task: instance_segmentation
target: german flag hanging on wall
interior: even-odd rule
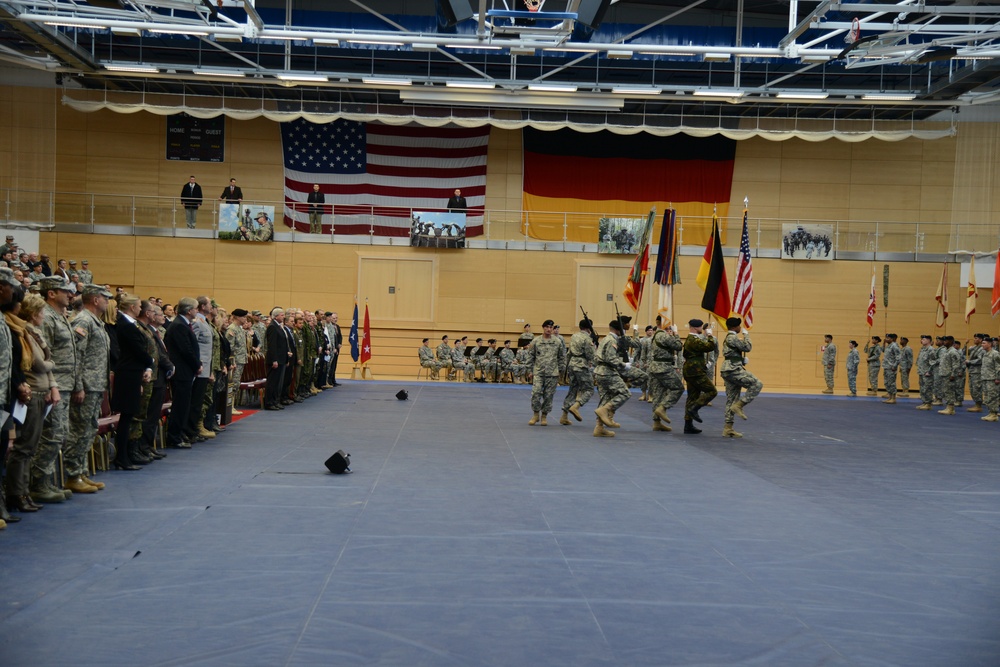
[[[736,141],[720,136],[697,138],[682,134],[660,137],[647,134],[619,135],[606,131],[582,133],[567,129],[548,132],[526,127],[523,131],[524,178],[523,210],[571,214],[567,219],[567,236],[570,241],[594,243],[597,239],[597,219],[576,214],[597,214],[601,216],[641,216],[655,206],[659,210],[676,209],[678,218],[700,216],[698,223],[684,221],[684,244],[703,244],[713,232],[710,220],[714,207],[720,217],[726,218],[731,192]],[[562,218],[555,218],[546,226],[546,218],[529,213],[527,231],[530,236],[552,240],[562,240]]]

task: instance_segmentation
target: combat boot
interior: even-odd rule
[[[66,499],[64,494],[51,487],[40,480],[33,480],[30,493],[30,496],[33,501],[40,503],[60,503],[65,501]]]
[[[605,426],[612,426],[614,423],[612,418],[609,413],[608,405],[603,405],[595,409],[595,413],[600,421]]]
[[[866,392],[866,395],[871,396],[877,396],[878,394],[877,392],[870,389]]]
[[[671,422],[665,410],[662,406],[659,406],[653,410],[654,418],[657,418],[668,424]]]
[[[980,403],[976,403],[973,407],[970,407],[967,411],[967,412],[974,413],[981,413],[982,411],[982,406]]]
[[[539,422],[540,416],[539,412],[535,412],[530,420],[529,421],[527,425],[532,426]]]
[[[107,486],[103,482],[93,481],[85,474],[80,476],[85,483],[96,488],[98,490],[102,490]]]
[[[198,436],[208,439],[212,439],[216,437],[216,433],[205,428],[204,429],[204,425],[199,425],[198,432]]]
[[[999,420],[997,413],[990,412],[988,415],[981,417],[981,421],[995,422]]]
[[[638,400],[641,402],[646,402],[647,400],[647,392],[643,391],[641,394],[640,398]]]
[[[833,389],[827,388],[828,389],[824,389],[821,393],[826,394],[832,394],[834,393]]]
[[[92,486],[83,481],[82,477],[78,475],[70,478],[65,482],[64,487],[74,492],[87,494],[94,493],[98,490],[97,487]]]
[[[849,392],[848,395],[848,397],[857,397],[857,393],[855,392]]]
[[[661,423],[660,419],[654,419],[652,427],[652,431],[659,431],[668,432],[672,430],[670,426],[665,425]]]
[[[571,423],[568,418],[568,411],[564,410],[560,418],[559,423],[562,425],[570,425]]]
[[[930,404],[933,406],[939,406],[943,405],[943,402],[940,400],[936,399]]]
[[[744,420],[747,420],[747,416],[745,414],[742,408],[746,405],[743,400],[738,400],[733,404],[732,408],[732,412],[737,416]]]
[[[896,396],[891,394],[888,398],[882,401],[885,404],[896,404]]]
[[[683,433],[686,434],[700,434],[702,431],[694,426],[693,420],[687,419],[686,418]]]
[[[547,413],[542,413],[539,421],[539,425],[543,426],[547,426]]]
[[[621,424],[615,421],[614,416],[615,418],[615,411],[608,410],[608,414],[610,418],[611,422],[609,426],[613,428],[621,428]]]
[[[928,411],[932,409],[932,404],[928,403],[923,403],[915,408],[918,410],[927,411]]]
[[[723,436],[733,438],[742,438],[743,434],[738,432],[733,429],[733,425],[728,423],[724,425]]]
[[[573,415],[574,418],[578,421],[582,421],[582,417],[579,411],[580,407],[581,407],[579,403],[576,402],[568,408],[568,412]]]
[[[604,424],[601,420],[597,420],[595,428],[593,432],[593,437],[614,437],[615,433],[612,431],[606,429]]]
[[[954,415],[955,411],[953,406],[949,404],[944,410],[939,410],[938,412],[939,414],[948,415]]]

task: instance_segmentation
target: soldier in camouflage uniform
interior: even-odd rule
[[[569,389],[563,403],[560,424],[569,425],[568,415],[572,414],[577,421],[582,421],[582,416],[579,411],[590,399],[594,392],[594,380],[593,371],[596,349],[592,335],[592,322],[588,319],[584,319],[579,322],[579,331],[573,334],[569,342],[567,358]]]
[[[1000,351],[995,349],[996,339],[984,335],[982,345],[983,350],[981,372],[981,378],[983,386],[983,402],[989,413],[981,418],[984,421],[999,421],[998,413],[1000,409]]]
[[[644,329],[644,336],[638,339],[639,348],[635,355],[633,366],[638,370],[643,372],[643,378],[639,385],[643,391],[638,401],[644,402],[649,400],[649,389],[648,374],[650,347],[650,343],[654,334],[654,327],[651,324]]]
[[[84,392],[81,402],[74,400],[69,407],[68,430],[64,452],[64,465],[67,477],[66,488],[78,493],[92,493],[104,487],[87,480],[87,457],[96,435],[98,418],[104,391],[108,389],[110,366],[110,341],[102,319],[112,295],[101,286],[87,285],[82,292],[83,307],[71,321],[79,367],[74,390]]]
[[[260,310],[254,310],[251,314],[251,318],[253,323],[251,327],[253,333],[256,335],[261,354],[266,354],[266,326],[262,320],[263,316]]]
[[[702,431],[694,426],[694,421],[702,422],[698,411],[710,402],[718,393],[707,370],[706,354],[718,350],[717,340],[712,336],[711,326],[698,319],[689,320],[690,332],[683,345],[683,353],[684,359],[683,374],[688,393],[685,409],[685,434],[698,434]]]
[[[931,410],[934,397],[934,387],[935,371],[937,364],[937,351],[931,344],[931,335],[921,335],[921,347],[918,353],[916,362],[918,383],[921,403],[916,409],[921,410]]]
[[[305,324],[304,317],[299,313],[294,316],[292,323],[292,334],[294,343],[296,364],[295,373],[293,380],[294,384],[292,390],[294,402],[303,402],[303,398],[298,392],[299,385],[298,381],[302,377],[306,354],[305,347],[305,340],[303,330]]]
[[[438,372],[441,366],[439,362],[435,359],[434,351],[428,346],[429,338],[423,338],[421,347],[418,350],[418,357],[421,367],[430,369],[429,376],[431,380],[438,380]]]
[[[76,272],[80,281],[85,285],[92,284],[94,279],[93,274],[89,269],[89,263],[85,258],[82,262],[82,268]]]
[[[914,364],[914,356],[913,349],[908,346],[908,338],[900,337],[901,358],[899,368],[900,388],[906,396],[910,391],[909,378],[910,371]]]
[[[154,306],[147,300],[140,300],[140,312],[136,318],[136,326],[139,332],[143,334],[146,352],[152,361],[150,368],[150,381],[142,383],[142,393],[139,410],[131,421],[129,434],[130,458],[132,462],[142,464],[149,463],[161,457],[152,456],[144,446],[143,431],[154,389],[154,384],[158,377],[159,369],[159,352],[157,344],[149,327]]]
[[[837,352],[837,348],[833,341],[833,336],[827,333],[824,337],[824,345],[822,348],[822,363],[824,371],[824,377],[826,384],[826,389],[821,393],[828,394],[834,394],[834,380]]]
[[[248,360],[247,320],[248,312],[244,309],[238,308],[232,311],[232,321],[227,328],[225,335],[231,349],[235,367],[231,375],[228,390],[227,400],[232,407],[232,414],[237,415],[242,414],[235,407],[243,370]]]
[[[303,398],[307,398],[313,395],[313,384],[314,368],[318,353],[318,342],[315,336],[315,332],[310,322],[310,314],[306,312],[298,315],[296,319],[303,319],[298,331],[302,339],[302,363],[300,375],[297,379],[297,386],[296,391],[297,395]]]
[[[499,366],[498,371],[502,377],[503,373],[512,371],[515,359],[515,352],[510,348],[511,340],[504,340],[504,347],[499,352]]]
[[[512,367],[515,384],[527,382],[530,375],[530,366],[527,360],[528,354],[526,346],[517,350],[515,357],[515,362]]]
[[[54,364],[53,371],[61,396],[71,395],[72,403],[77,404],[83,401],[85,394],[78,376],[79,370],[75,342],[76,337],[64,313],[72,296],[68,283],[60,276],[49,276],[40,282],[41,293],[46,302],[41,330],[44,339],[50,350]],[[58,455],[66,442],[69,423],[69,402],[64,398],[54,405],[45,419],[41,438],[32,461],[30,492],[32,499],[39,502],[60,502],[72,496],[72,490],[58,490],[53,481]],[[67,451],[64,460],[65,470],[73,476],[86,473],[87,449],[83,450],[81,458],[80,447],[74,447],[73,451]]]
[[[723,361],[720,373],[724,381],[726,389],[726,404],[723,435],[726,437],[739,438],[743,435],[733,430],[734,414],[746,419],[743,409],[758,396],[762,388],[761,381],[745,369],[746,362],[745,355],[753,349],[748,330],[740,328],[742,321],[740,317],[731,317],[726,320],[727,333],[722,346]]]
[[[941,414],[952,415],[956,414],[954,408],[962,401],[959,392],[959,387],[964,385],[964,361],[960,353],[954,348],[954,336],[946,336],[944,340],[943,350],[940,354],[940,360],[939,367],[943,384],[942,401],[946,408],[937,412]]]
[[[669,325],[664,328],[662,317],[656,316],[657,329],[650,341],[650,358],[648,374],[649,400],[653,407],[653,431],[670,431],[672,427],[666,426],[671,422],[666,411],[675,405],[683,394],[684,388],[680,371],[676,366],[676,356],[683,348],[683,344],[677,333],[676,327]]]
[[[465,353],[467,339],[464,338],[457,341],[452,350],[452,368],[456,370],[462,370],[465,382],[473,382],[475,378],[475,368],[473,363],[467,360]]]
[[[496,347],[497,343],[496,339],[488,339],[488,348],[482,357],[481,366],[484,381],[496,381],[500,378],[498,376],[499,368],[499,351]]]
[[[944,377],[942,373],[942,365],[945,352],[944,337],[938,335],[935,340],[934,353],[935,351],[935,362],[933,365],[933,399],[932,406],[942,405],[944,398],[944,392],[945,386]]]
[[[631,368],[630,362],[623,361],[619,345],[628,345],[620,320],[616,319],[609,322],[609,333],[600,341],[595,357],[595,379],[599,395],[599,405],[595,412],[597,419],[593,435],[597,437],[614,437],[615,433],[605,427],[617,428],[621,425],[614,420],[615,413],[630,397],[630,392],[623,378]]]
[[[870,396],[877,396],[879,370],[881,365],[881,357],[882,353],[881,338],[876,335],[871,337],[870,341],[864,350],[867,356],[867,367],[869,386],[867,393]]]
[[[982,366],[982,362],[985,352],[982,344],[986,334],[979,333],[974,335],[974,344],[969,346],[967,352],[967,357],[965,363],[968,370],[968,376],[970,395],[975,404],[966,411],[976,413],[982,412],[983,397]]]
[[[888,333],[886,337],[886,344],[882,362],[885,387],[887,393],[887,397],[883,402],[887,404],[895,404],[897,391],[897,376],[898,368],[902,355],[901,350],[897,342],[897,335],[893,333]]]
[[[454,380],[456,375],[452,367],[452,351],[447,334],[441,337],[441,343],[436,350],[436,356],[441,368],[448,368],[447,380]]]
[[[860,363],[860,355],[857,349],[858,345],[857,341],[851,340],[849,343],[849,350],[846,363],[847,375],[847,379],[849,390],[848,396],[857,397],[857,375]]]
[[[547,414],[551,411],[553,398],[558,383],[558,379],[566,365],[566,352],[564,343],[554,336],[554,321],[546,320],[543,324],[543,336],[534,338],[528,347],[527,362],[532,368],[534,378],[531,397],[532,418],[528,421],[529,425],[539,424],[543,426],[547,425]]]

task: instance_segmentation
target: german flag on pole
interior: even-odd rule
[[[706,247],[696,280],[697,284],[705,290],[701,305],[703,309],[712,313],[720,323],[721,327],[725,330],[725,320],[731,315],[731,307],[730,294],[724,262],[719,228],[718,217],[713,215],[713,230]]]

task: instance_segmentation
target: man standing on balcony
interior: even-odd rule
[[[241,204],[243,199],[243,194],[241,188],[236,185],[236,179],[231,177],[229,186],[225,188],[219,198],[229,204]]]
[[[455,189],[453,196],[449,198],[446,206],[449,212],[458,213],[465,213],[468,207],[466,199],[462,195],[460,189]]]
[[[322,233],[322,218],[325,200],[325,195],[320,190],[320,184],[313,184],[313,191],[309,193],[307,198],[310,230],[309,233],[318,234]]]
[[[201,186],[197,183],[194,175],[190,175],[188,183],[183,186],[181,197],[181,201],[184,208],[186,226],[191,229],[195,228],[198,208],[203,204],[203,198]]]

